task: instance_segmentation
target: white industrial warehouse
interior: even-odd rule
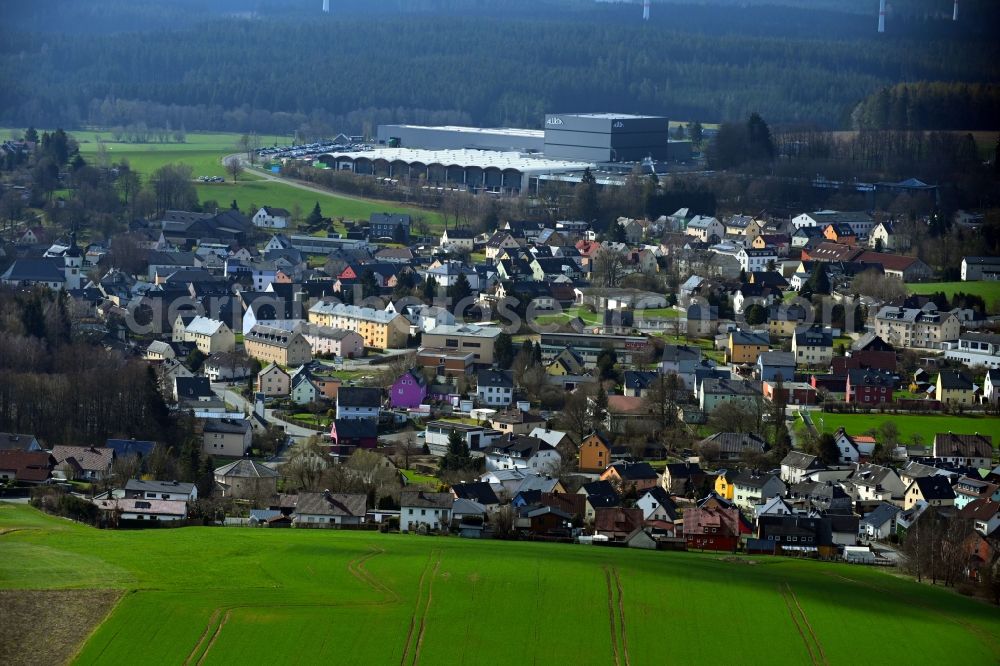
[[[504,152],[485,150],[435,150],[404,148],[376,148],[371,150],[352,152],[338,152],[319,155],[317,159],[334,169],[351,171],[355,173],[415,181],[422,180],[433,186],[462,186],[474,191],[487,191],[505,194],[515,194],[532,189],[532,180],[544,175],[579,173],[596,165],[590,162],[543,159],[517,152]]]

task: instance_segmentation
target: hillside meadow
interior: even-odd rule
[[[825,412],[812,412],[812,419],[817,428],[826,432],[833,433],[840,427],[844,427],[849,434],[860,435],[877,428],[887,421],[893,422],[898,427],[900,440],[907,444],[915,434],[922,436],[924,445],[931,446],[935,433],[945,433],[949,432],[970,434],[974,433],[987,434],[993,437],[995,447],[1000,445],[1000,418],[976,415],[900,414],[844,414]]]
[[[21,592],[22,602],[39,589],[112,589],[125,594],[74,656],[77,664],[135,664],[138,649],[143,664],[320,663],[415,663],[516,664],[569,661],[581,664],[726,663],[753,664],[828,664],[867,663],[995,663],[1000,657],[1000,616],[993,607],[876,569],[788,559],[730,557],[708,553],[669,553],[581,546],[299,529],[191,528],[138,531],[101,531],[42,515],[27,506],[0,505],[0,588]]]
[[[372,213],[388,212],[409,214],[415,218],[423,217],[434,231],[440,231],[444,226],[443,220],[437,212],[401,205],[395,202],[365,199],[303,190],[286,182],[267,180],[247,169],[234,183],[222,164],[224,156],[237,152],[240,134],[187,132],[184,143],[150,143],[138,144],[112,141],[111,132],[95,130],[69,131],[79,144],[84,159],[95,160],[102,140],[110,161],[127,159],[132,169],[146,176],[165,164],[186,164],[192,166],[194,178],[217,176],[226,178],[226,183],[194,183],[200,202],[215,201],[222,207],[226,207],[235,199],[242,210],[265,205],[293,210],[297,204],[305,217],[318,202],[324,215],[334,219],[368,220]],[[267,135],[260,137],[262,147],[276,144],[285,145],[290,141],[289,137]],[[0,129],[0,136],[9,136],[21,130]]]

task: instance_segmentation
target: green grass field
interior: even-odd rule
[[[957,281],[953,282],[923,283],[908,283],[906,286],[912,294],[928,294],[936,292],[944,292],[950,299],[956,292],[977,295],[983,298],[990,313],[995,313],[995,305],[1000,303],[1000,281]]]
[[[244,172],[236,183],[232,182],[221,163],[224,156],[238,151],[237,145],[240,135],[235,133],[187,133],[185,143],[155,143],[137,144],[113,142],[110,132],[86,130],[69,132],[79,142],[81,154],[87,159],[96,159],[100,140],[103,140],[111,162],[126,158],[133,170],[147,175],[165,164],[176,163],[189,164],[193,169],[195,178],[203,176],[220,176],[228,178],[223,184],[195,183],[200,202],[214,200],[225,208],[234,198],[243,210],[264,205],[285,208],[291,212],[297,203],[305,217],[315,203],[319,203],[325,216],[336,219],[367,220],[373,212],[407,213],[415,218],[423,217],[434,232],[440,232],[444,226],[443,218],[436,212],[406,206],[393,202],[349,198],[335,195],[309,192],[281,182],[267,181],[250,171]],[[261,136],[261,145],[286,144],[289,137]],[[14,129],[0,129],[0,136],[9,136]]]
[[[863,663],[995,663],[1000,657],[1000,612],[951,592],[864,567],[775,558],[729,558],[714,554],[652,552],[596,547],[298,529],[188,528],[180,530],[102,531],[39,515],[31,508],[0,505],[0,530],[14,530],[0,536],[0,588],[114,588],[127,592],[77,654],[77,664],[132,664],[176,664],[283,663],[520,664],[546,662],[584,664],[723,663],[756,664],[834,664]]]
[[[841,425],[851,434],[862,434],[873,428],[877,428],[886,421],[892,421],[898,427],[901,441],[908,442],[914,433],[921,435],[925,444],[931,446],[935,434],[951,432],[971,434],[976,432],[993,435],[995,445],[1000,445],[1000,417],[933,415],[893,414],[842,414],[819,412],[812,412],[812,419],[817,428],[833,434]]]

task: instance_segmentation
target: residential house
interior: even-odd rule
[[[305,324],[299,329],[304,338],[309,345],[314,356],[330,356],[349,359],[362,357],[365,353],[365,342],[363,337],[358,333],[354,331],[310,324]]]
[[[1000,526],[1000,503],[990,498],[982,498],[974,501],[958,511],[957,515],[959,519],[971,521],[974,529],[983,536],[996,536],[997,530]]]
[[[494,369],[486,369],[479,372],[477,376],[477,389],[476,394],[479,404],[495,407],[508,407],[513,400],[514,382],[512,372]]]
[[[291,380],[289,374],[279,366],[271,362],[260,371],[257,376],[256,387],[256,392],[270,397],[277,396],[285,396],[289,395],[291,388]]]
[[[241,352],[231,351],[215,353],[205,360],[202,366],[202,372],[213,382],[229,382],[248,378],[252,372],[252,364],[249,358]]]
[[[698,442],[698,450],[703,452],[708,451],[713,452],[708,456],[721,462],[740,461],[751,455],[760,455],[766,452],[771,448],[762,437],[755,433],[718,432]]]
[[[773,266],[777,261],[778,257],[774,248],[767,248],[759,249],[742,247],[736,254],[736,257],[739,262],[741,270],[748,273],[768,270],[769,266]]]
[[[706,475],[698,463],[683,462],[681,463],[668,463],[665,467],[660,480],[661,486],[672,495],[685,495],[699,491],[706,479]]]
[[[726,230],[724,225],[716,218],[697,215],[687,222],[685,233],[704,243],[717,243],[725,236]]]
[[[780,478],[772,474],[752,470],[740,473],[733,481],[734,489],[734,504],[746,512],[752,512],[756,505],[773,497],[784,494],[787,488]]]
[[[15,451],[36,452],[44,450],[42,446],[34,435],[17,433],[0,432],[0,451]]]
[[[176,401],[181,404],[199,403],[215,401],[216,396],[211,388],[210,381],[207,377],[199,377],[179,376],[174,376],[174,387],[173,396]]]
[[[761,381],[793,381],[796,363],[794,352],[768,351],[760,354],[756,360],[757,378]]]
[[[224,418],[210,418],[204,420],[202,448],[203,453],[214,456],[235,457],[243,457],[250,448],[252,437],[252,429],[249,421]]]
[[[131,439],[106,439],[105,446],[114,450],[114,458],[117,460],[134,456],[140,459],[144,459],[151,455],[156,446],[156,442]]]
[[[841,223],[827,224],[822,231],[825,238],[833,242],[848,245],[856,245],[858,240],[856,234],[850,225]]]
[[[577,492],[586,497],[585,513],[584,518],[588,521],[593,521],[596,516],[597,510],[606,508],[617,507],[621,505],[621,499],[611,483],[607,481],[596,481],[583,484]]]
[[[474,482],[452,484],[450,490],[455,499],[460,499],[471,500],[486,507],[495,507],[500,505],[500,501],[497,496],[495,491],[489,483],[484,481],[478,481]]]
[[[318,387],[308,372],[295,372],[291,377],[291,388],[289,396],[293,403],[297,405],[308,405],[315,402],[321,397],[321,393]],[[303,365],[299,370],[305,369]]]
[[[138,521],[156,523],[178,521],[187,519],[187,503],[183,501],[118,498],[95,499],[91,501],[107,518],[115,520],[122,524],[138,524]]]
[[[993,445],[993,436],[986,434],[958,434],[950,432],[935,434],[933,444],[933,457],[938,460],[960,466],[970,467],[976,469],[987,469],[991,467],[994,452]]]
[[[834,435],[834,439],[837,445],[839,452],[839,462],[843,464],[851,464],[858,463],[869,460],[874,452],[875,442],[874,438],[867,436],[852,436],[846,432],[844,428],[840,426]]]
[[[55,461],[55,469],[54,476],[60,477],[70,480],[93,481],[101,481],[110,476],[115,450],[105,447],[70,446],[58,445],[53,447],[51,453]]]
[[[325,492],[304,492],[299,494],[294,511],[294,525],[298,528],[322,528],[337,527],[347,525],[355,526],[364,523],[367,510],[367,496],[362,494],[334,493]]]
[[[743,520],[738,507],[719,502],[717,498],[713,504],[704,503],[700,506],[688,509],[684,513],[684,536],[688,550],[707,550],[729,552],[736,552],[743,532]]]
[[[364,340],[365,346],[376,349],[405,348],[409,334],[409,321],[403,316],[394,312],[333,302],[325,300],[320,300],[310,307],[308,315],[309,322],[314,324],[353,331],[359,334]]]
[[[402,490],[400,501],[400,531],[404,533],[417,530],[423,527],[428,530],[447,530],[451,523],[451,517],[454,500],[453,496],[448,492],[435,493],[416,490]]]
[[[909,510],[920,502],[936,507],[953,506],[956,496],[947,478],[941,474],[915,478],[905,490],[903,506],[904,510]]]
[[[730,332],[727,350],[727,361],[736,364],[751,364],[756,363],[758,356],[762,353],[769,351],[770,343],[768,334],[748,331],[739,329]]]
[[[943,343],[959,339],[960,322],[953,313],[939,313],[931,303],[921,309],[885,306],[880,309],[876,316],[876,333],[881,339],[894,346],[901,347],[936,349],[942,348]]]
[[[287,210],[280,208],[264,206],[259,209],[251,219],[254,225],[261,228],[283,229],[288,227],[291,215]]]
[[[528,435],[533,431],[541,429],[536,426],[545,422],[539,415],[518,409],[508,409],[493,414],[489,419],[490,427],[505,435]],[[546,438],[543,440],[555,447],[555,443]],[[560,438],[556,438],[557,443]]]
[[[394,382],[389,391],[390,404],[392,408],[410,409],[420,406],[424,401],[427,395],[427,383],[421,371],[416,369],[412,369],[405,372]]]
[[[485,458],[486,469],[491,471],[495,470],[519,468],[539,474],[553,474],[557,472],[560,466],[561,456],[555,448],[542,440],[526,436],[515,437],[511,436],[494,444],[487,452]]]
[[[735,492],[734,482],[739,473],[738,469],[722,469],[718,471],[715,479],[713,492],[721,498],[731,502],[733,499]]]
[[[859,520],[859,538],[868,541],[879,541],[886,540],[892,535],[896,533],[895,526],[895,518],[901,510],[897,505],[882,501]]]
[[[893,393],[897,384],[897,378],[890,373],[880,370],[859,368],[848,370],[845,392],[845,402],[863,405],[873,405],[893,402]]]
[[[411,216],[406,214],[372,213],[369,219],[369,236],[373,239],[385,239],[406,245],[410,243]]]
[[[780,477],[783,482],[788,485],[792,485],[800,483],[805,480],[812,472],[825,469],[825,466],[817,456],[796,451],[790,451],[780,463],[781,471]]]
[[[983,395],[983,402],[987,404],[994,405],[1000,404],[1000,369],[990,369],[986,374],[984,382]]]
[[[589,473],[602,473],[611,462],[611,445],[609,440],[600,433],[595,432],[586,436],[582,441],[579,448],[579,471]]]
[[[639,508],[607,507],[596,509],[594,520],[595,533],[606,537],[613,542],[622,542],[636,530],[641,528],[643,524],[643,511]]]
[[[830,332],[825,330],[818,324],[797,329],[792,339],[792,350],[797,366],[815,366],[828,367],[832,361],[833,351],[832,336]]]
[[[339,388],[337,397],[336,420],[350,420],[365,419],[378,420],[381,412],[382,398],[380,389],[373,387],[344,387]]]
[[[174,481],[170,481],[135,479],[128,479],[122,489],[112,491],[112,496],[130,499],[138,499],[172,501],[190,502],[198,499],[198,492],[196,484]]]
[[[53,456],[45,451],[29,451],[17,449],[0,449],[0,481],[7,483],[15,482],[23,484],[40,484],[48,482],[56,462]]]
[[[330,453],[342,460],[347,458],[355,451],[359,449],[371,450],[376,448],[378,444],[378,422],[374,419],[335,419],[331,426],[330,436],[331,440]]]
[[[753,381],[743,381],[726,379],[709,378],[702,380],[698,393],[699,407],[706,414],[710,414],[720,405],[731,402],[741,404],[752,411],[758,409],[762,401],[762,394],[760,384]]]
[[[473,324],[463,324],[459,325],[439,325],[430,331],[423,333],[421,340],[425,347],[440,349],[450,352],[470,353],[474,354],[474,362],[478,365],[488,366],[494,364],[494,350],[497,339],[502,331],[499,327],[480,326]]]
[[[254,499],[275,496],[277,492],[277,483],[278,473],[269,467],[249,459],[241,459],[216,468],[213,473],[214,482],[222,497],[241,499]]]
[[[691,337],[708,337],[714,335],[718,329],[719,321],[719,310],[717,306],[712,306],[698,302],[693,302],[688,305],[686,313],[686,321],[687,335]]]
[[[244,347],[247,355],[269,364],[276,364],[284,366],[299,366],[312,361],[312,352],[311,347],[299,330],[288,330],[284,328],[262,324],[256,324],[244,337]]]
[[[623,494],[629,490],[641,492],[658,486],[659,477],[653,468],[646,462],[623,462],[612,463],[600,476],[600,480],[608,481],[622,489]]]
[[[472,252],[475,246],[475,233],[469,229],[445,229],[442,233],[440,240],[440,247],[451,251],[466,252]]]
[[[643,511],[643,520],[647,523],[654,521],[672,523],[677,520],[680,513],[675,503],[668,493],[660,486],[654,486],[640,493],[639,497],[636,501],[635,506]]]
[[[879,251],[902,252],[908,250],[911,244],[911,239],[909,235],[899,231],[896,225],[892,221],[884,220],[875,225],[869,238],[869,244],[874,250]]]
[[[193,341],[202,354],[209,355],[222,352],[232,352],[235,348],[235,334],[224,322],[206,317],[196,315],[187,326],[185,330],[185,341]]]
[[[1000,279],[1000,257],[967,256],[963,258],[961,266],[961,280],[966,281],[991,280],[994,281]]]
[[[998,491],[998,485],[982,479],[974,478],[967,476],[962,476],[954,483],[953,488],[956,494],[955,509],[961,509],[977,499],[988,498],[993,498],[1000,499]]]
[[[958,370],[944,369],[939,372],[936,385],[935,399],[946,405],[972,405],[975,401],[975,388],[973,382],[964,374]]]

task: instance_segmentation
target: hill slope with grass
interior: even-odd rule
[[[192,528],[139,531],[100,531],[41,515],[26,506],[0,506],[0,587],[15,590],[98,588],[125,591],[120,602],[80,649],[75,663],[134,664],[137,646],[148,664],[217,663],[422,663],[518,664],[569,659],[578,664],[725,663],[758,664],[853,663],[863,654],[867,663],[996,662],[1000,657],[1000,616],[995,609],[947,591],[863,567],[776,558],[729,557],[717,554],[651,552],[597,547],[301,529]],[[41,606],[50,597],[25,592]]]

